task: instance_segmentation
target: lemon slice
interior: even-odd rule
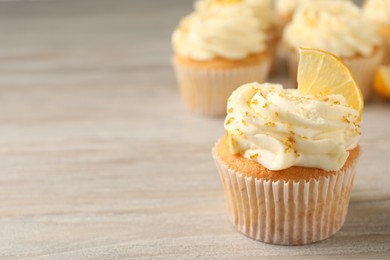
[[[390,99],[390,66],[381,66],[377,72],[375,78],[374,86],[377,93],[386,98]]]
[[[321,50],[300,48],[300,56],[297,79],[298,83],[298,91],[302,94],[321,95],[338,94],[342,95],[350,106],[359,112],[361,117],[364,106],[364,102],[362,93],[352,73],[347,65],[338,57],[330,53]]]

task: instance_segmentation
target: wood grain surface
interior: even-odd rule
[[[379,100],[365,106],[361,144],[364,150],[354,185],[349,211],[344,227],[334,236],[320,243],[297,247],[273,246],[254,241],[236,232],[227,219],[223,190],[210,154],[211,148],[218,138],[223,135],[223,119],[204,117],[190,113],[181,104],[170,62],[170,35],[179,18],[191,11],[191,1],[169,0],[120,1],[116,0],[0,1],[0,258],[5,259],[194,259],[250,259],[259,257],[300,259],[317,257],[338,258],[390,259],[390,132],[388,127],[390,118],[390,104]],[[280,72],[272,77],[269,81],[287,83],[284,65],[280,64]]]

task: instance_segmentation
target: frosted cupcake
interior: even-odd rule
[[[254,239],[267,243],[289,245],[307,244],[325,239],[338,231],[344,223],[359,154],[360,120],[364,106],[363,96],[350,70],[338,57],[323,51],[312,49],[300,49],[299,73],[297,79],[299,84],[298,89],[284,89],[281,85],[252,83],[243,85],[233,92],[228,101],[227,114],[225,125],[226,135],[216,143],[212,153],[224,187],[230,220],[240,232]]]
[[[230,96],[228,104],[228,114],[225,121],[226,136],[219,140],[212,152],[224,187],[230,221],[239,231],[252,238],[267,243],[289,245],[307,244],[325,239],[338,231],[344,223],[347,210],[359,152],[358,142],[360,134],[357,111],[349,107],[344,98],[339,95],[330,95],[319,98],[309,95],[301,96],[296,89],[284,89],[281,85],[250,83],[239,88]]]
[[[382,56],[382,44],[380,39],[376,33],[375,26],[370,22],[364,19],[359,8],[350,2],[344,2],[333,0],[327,0],[325,1],[318,1],[305,5],[297,10],[291,23],[286,27],[283,37],[283,44],[288,50],[290,73],[294,84],[296,79],[298,60],[298,55],[297,51],[299,47],[314,48],[324,50],[332,53],[338,56],[349,66],[361,88],[365,99],[370,98],[372,91],[372,85],[375,73],[381,62]]]
[[[226,101],[231,92],[244,82],[251,81],[264,82],[270,72],[271,58],[271,53],[268,47],[268,39],[267,34],[262,28],[259,20],[251,7],[241,1],[214,0],[197,2],[195,12],[184,18],[174,32],[172,38],[174,53],[173,63],[184,102],[192,111],[208,115],[226,115]]]
[[[363,12],[365,17],[371,21],[373,21],[378,27],[378,32],[383,41],[383,47],[384,54],[383,59],[383,63],[390,66],[390,0],[366,0],[363,7]]]

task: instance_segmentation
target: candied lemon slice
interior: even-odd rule
[[[364,106],[364,101],[362,93],[349,67],[338,57],[330,53],[324,51],[313,49],[300,48],[300,57],[297,76],[298,86],[298,91],[302,94],[321,95],[338,94],[342,95],[350,106],[359,112],[361,117]]]
[[[381,66],[378,70],[375,77],[375,81],[374,86],[377,93],[384,97],[388,99],[390,99],[390,66]]]

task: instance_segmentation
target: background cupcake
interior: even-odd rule
[[[363,7],[363,12],[365,17],[371,21],[373,21],[378,27],[378,32],[383,41],[383,48],[384,54],[383,59],[383,63],[390,66],[390,0],[366,0]]]
[[[196,11],[183,19],[174,32],[172,38],[174,53],[173,63],[183,99],[186,105],[193,111],[209,115],[222,115],[226,113],[226,101],[231,92],[244,82],[251,81],[264,82],[269,73],[271,62],[271,52],[268,47],[268,41],[267,32],[263,30],[259,20],[254,11],[250,6],[241,1],[200,1],[195,4]]]
[[[371,96],[373,79],[382,59],[382,44],[380,39],[376,33],[375,26],[370,22],[364,18],[359,8],[350,2],[345,2],[334,0],[326,0],[309,3],[299,8],[296,12],[291,23],[286,27],[283,37],[283,44],[288,50],[288,58],[290,70],[290,74],[294,84],[296,84],[296,80],[298,61],[298,47],[321,49],[330,52],[340,57],[350,68],[363,92],[363,96],[367,99]]]

